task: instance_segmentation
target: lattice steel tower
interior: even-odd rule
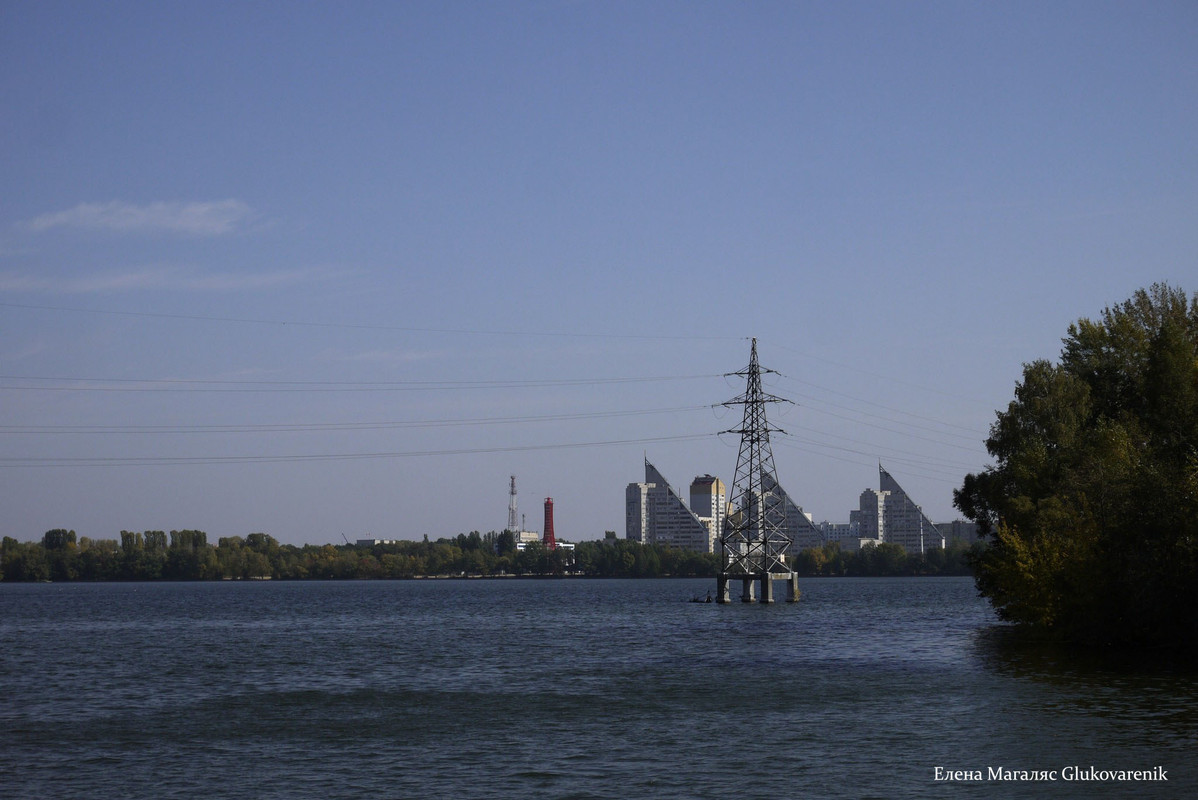
[[[510,486],[508,516],[507,530],[518,534],[521,529],[517,512],[517,500],[516,479],[516,475],[510,475]]]
[[[738,372],[728,374],[746,378],[746,391],[723,406],[743,406],[742,426],[723,432],[739,434],[741,438],[735,477],[720,542],[723,563],[718,578],[717,600],[722,603],[729,603],[728,580],[737,578],[743,582],[742,601],[753,602],[754,581],[761,583],[761,603],[773,603],[772,581],[776,578],[788,580],[788,601],[798,600],[797,575],[787,566],[785,555],[792,542],[785,529],[786,518],[783,498],[779,490],[769,433],[785,431],[770,427],[766,417],[766,403],[787,402],[762,390],[761,373],[776,373],[772,370],[762,370],[758,362],[756,342],[753,338],[749,366]]]

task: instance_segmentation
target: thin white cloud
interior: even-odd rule
[[[159,232],[203,236],[216,236],[231,233],[253,216],[252,209],[244,202],[234,199],[206,202],[156,202],[141,206],[117,201],[106,203],[85,203],[65,211],[41,215],[25,223],[28,229],[40,233],[59,228],[67,228],[124,233],[154,233]]]
[[[60,277],[38,276],[12,272],[0,272],[0,292],[34,292],[68,294],[87,294],[143,290],[240,291],[265,289],[329,279],[344,272],[320,268],[306,268],[254,273],[197,273],[177,268],[163,267],[150,267],[139,269],[90,275]]]

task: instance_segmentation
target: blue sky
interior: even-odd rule
[[[554,497],[558,537],[583,541],[623,527],[624,485],[640,479],[645,455],[680,489],[704,472],[732,480],[737,441],[715,434],[738,423],[720,404],[744,389],[721,375],[744,367],[755,335],[763,364],[780,371],[768,388],[796,404],[777,408],[774,447],[780,481],[817,520],[845,521],[882,463],[935,520],[952,520],[951,490],[988,460],[982,443],[996,409],[1006,406],[1025,361],[1057,355],[1067,326],[1158,280],[1198,290],[1198,7],[1191,3],[1,3],[0,21],[0,533],[28,541],[57,526],[99,539],[127,530],[202,528],[214,538],[263,531],[292,544],[368,536],[415,538],[503,528],[511,473],[530,528],[539,529],[543,498]]]

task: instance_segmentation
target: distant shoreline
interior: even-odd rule
[[[535,575],[488,575],[478,574],[474,575],[424,575],[404,577],[363,578],[359,577],[335,578],[326,577],[304,578],[275,578],[270,576],[252,577],[199,579],[195,578],[119,579],[22,580],[0,581],[0,585],[69,584],[192,584],[245,583],[337,583],[360,582],[421,582],[454,581],[461,582],[484,581],[530,580],[537,581],[560,580],[590,581],[623,580],[641,581],[646,580],[716,580],[716,576],[659,575],[643,576],[582,575],[578,574],[556,575],[551,574]],[[972,574],[906,574],[902,575],[799,575],[800,581],[817,580],[873,580],[877,579],[972,578]]]

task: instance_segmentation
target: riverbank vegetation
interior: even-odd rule
[[[1103,313],[1099,320],[1082,319],[1069,327],[1058,364],[1041,359],[1026,365],[1012,401],[997,417],[985,445],[997,463],[979,474],[969,474],[954,495],[956,506],[988,536],[992,545],[976,560],[977,584],[1003,618],[1068,640],[1107,645],[1164,646],[1198,649],[1198,296],[1156,284]]]
[[[46,532],[41,541],[21,543],[7,536],[0,547],[0,577],[7,581],[117,581],[274,579],[402,579],[419,577],[579,575],[593,577],[714,577],[720,568],[719,556],[613,538],[578,543],[574,549],[549,550],[535,543],[518,552],[511,534],[473,532],[435,541],[407,541],[370,545],[285,545],[264,533],[220,538],[214,546],[202,530],[121,532],[119,541],[78,538],[73,530],[58,529]],[[848,553],[833,544],[801,552],[793,559],[796,572],[808,576],[968,575],[967,547],[959,544],[923,556],[906,554],[900,546],[887,544]]]
[[[108,581],[274,579],[400,579],[420,577],[582,574],[594,576],[646,577],[715,575],[714,557],[664,547],[646,546],[623,540],[579,543],[574,549],[549,550],[535,542],[518,551],[511,535],[473,532],[435,541],[399,541],[369,545],[285,545],[264,533],[220,538],[214,546],[203,531],[173,531],[121,532],[119,541],[78,539],[72,530],[47,531],[41,542],[20,543],[6,536],[0,549],[0,574],[6,581]]]
[[[844,550],[835,542],[801,551],[791,559],[793,568],[802,576],[850,576],[871,577],[927,575],[932,576],[963,576],[972,574],[971,558],[981,548],[958,541],[950,544],[944,549],[933,549],[924,554],[908,553],[899,545],[891,543],[868,544],[858,551]]]

